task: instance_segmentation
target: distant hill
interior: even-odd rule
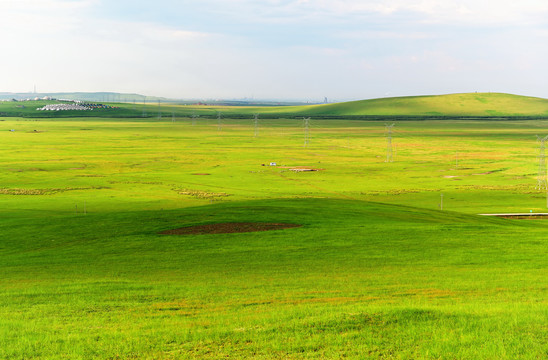
[[[112,103],[131,103],[135,102],[140,104],[147,103],[158,103],[156,102],[179,104],[183,105],[204,104],[215,106],[276,106],[299,105],[304,105],[307,103],[300,101],[259,100],[247,99],[240,100],[220,99],[175,99],[153,96],[149,96],[133,93],[101,92],[68,92],[46,93],[22,93],[0,92],[0,100],[23,100],[48,97],[50,98],[68,100],[78,100],[91,102]]]
[[[446,95],[385,98],[320,105],[293,108],[291,112],[297,112],[304,115],[341,116],[372,115],[442,116],[548,116],[548,99],[499,93],[464,93]]]
[[[5,99],[14,99],[19,100],[39,98],[49,97],[58,99],[77,100],[95,102],[141,102],[145,99],[145,95],[127,93],[105,92],[71,92],[49,93],[20,93],[0,92],[0,100]],[[146,96],[147,101],[169,101],[166,98],[150,96]]]
[[[146,96],[146,107],[142,95],[134,94],[104,93],[57,93],[48,95],[57,99],[75,99],[93,102],[114,104],[115,109],[100,110],[92,112],[70,111],[41,112],[35,109],[53,101],[19,102],[0,102],[0,116],[39,117],[80,117],[101,116],[127,118],[157,117],[161,111],[163,116],[173,116],[188,117],[195,115],[206,118],[216,118],[220,112],[224,118],[253,118],[253,114],[259,114],[260,118],[294,118],[309,116],[318,119],[323,118],[327,119],[354,118],[375,119],[389,117],[394,119],[439,118],[473,118],[477,117],[504,118],[548,118],[548,99],[499,93],[470,93],[443,95],[384,98],[318,105],[301,105],[277,103],[260,103],[217,100],[205,103],[199,102],[192,103]],[[0,101],[4,97],[8,99],[17,98],[12,94],[0,93]],[[44,94],[29,94],[21,99],[47,96]]]

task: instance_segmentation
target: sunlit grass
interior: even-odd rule
[[[259,136],[255,138],[251,121],[226,119],[220,132],[214,120],[200,120],[194,127],[189,120],[143,122],[70,119],[66,121],[3,121],[0,136],[2,159],[0,163],[0,358],[81,359],[281,358],[510,359],[538,359],[547,356],[546,222],[484,218],[474,215],[480,212],[543,211],[546,207],[545,194],[535,190],[538,163],[535,136],[548,129],[546,122],[397,122],[394,134],[394,163],[385,163],[384,122],[313,121],[309,146],[304,147],[301,123],[294,120],[261,121]],[[300,228],[254,233],[187,236],[159,235],[160,231],[193,225],[238,221],[299,223]],[[297,173],[289,168],[304,165],[320,171]],[[440,194],[444,195],[444,211],[439,211]]]

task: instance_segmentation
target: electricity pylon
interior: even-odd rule
[[[221,113],[222,112],[218,112],[217,114],[218,126],[218,131],[221,131],[222,129]]]
[[[309,127],[310,117],[306,117],[308,118],[303,118],[304,124],[304,143],[304,147],[307,147],[309,140]]]
[[[142,116],[143,118],[147,116],[146,107],[146,95],[143,99],[143,111]]]
[[[390,125],[386,124],[386,130],[387,148],[386,161],[384,162],[393,162],[393,157],[392,138],[392,129],[395,124],[394,123]]]
[[[542,138],[537,135],[537,139],[540,143],[539,156],[539,161],[538,174],[536,190],[548,190],[547,177],[547,172],[545,154],[545,141],[548,140],[548,135]]]
[[[254,114],[254,137],[257,137],[258,135],[258,120],[259,114]]]

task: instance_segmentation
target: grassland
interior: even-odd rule
[[[385,163],[384,123],[371,121],[312,121],[310,144],[304,148],[302,123],[293,119],[262,120],[256,138],[251,120],[223,119],[220,127],[215,119],[198,119],[195,125],[187,118],[123,121],[102,118],[44,119],[7,118],[0,122],[0,217],[0,359],[126,359],[237,358],[525,359],[546,359],[548,330],[546,236],[548,223],[479,217],[477,212],[546,211],[546,194],[535,190],[538,161],[535,135],[548,132],[547,121],[408,121],[395,123],[393,163]],[[185,226],[236,221],[297,223],[303,227],[269,232],[186,236],[160,235],[160,231]],[[293,167],[309,167],[319,171],[293,172]],[[444,211],[438,208],[443,193]]]

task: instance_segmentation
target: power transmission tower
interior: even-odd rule
[[[218,112],[217,114],[218,126],[218,131],[221,131],[222,129],[221,113],[222,112]]]
[[[172,122],[175,122],[175,118],[174,111],[172,111]]]
[[[440,210],[443,210],[443,194],[440,194]]]
[[[158,100],[158,119],[160,120],[162,118],[161,109],[161,102],[162,101]]]
[[[545,154],[545,141],[548,140],[548,135],[542,138],[537,135],[537,139],[540,143],[539,158],[539,163],[537,183],[536,190],[548,190],[547,177],[547,172]]]
[[[254,114],[254,137],[257,137],[258,135],[258,120],[259,114]]]
[[[143,112],[142,116],[143,118],[147,116],[146,107],[146,95],[143,99]]]
[[[386,124],[386,130],[387,148],[386,161],[384,162],[393,162],[393,156],[392,137],[392,128],[393,128],[395,124],[394,123],[390,125]]]
[[[196,115],[194,112],[191,117],[192,117],[192,125],[195,125],[196,123],[196,118],[200,115]]]
[[[304,147],[308,147],[307,146],[309,142],[309,133],[310,117],[306,117],[308,118],[303,118],[304,126]]]

